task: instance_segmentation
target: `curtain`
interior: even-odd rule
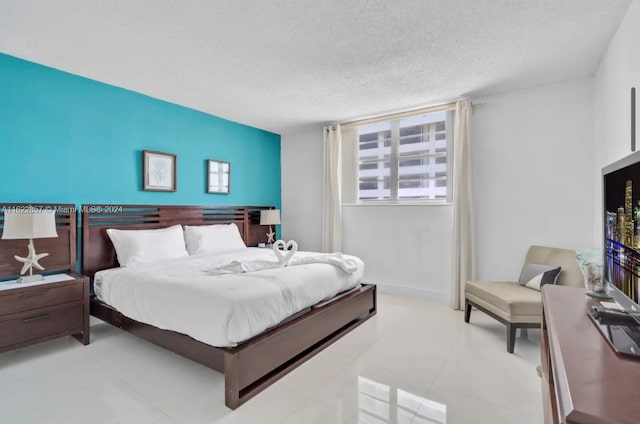
[[[322,237],[322,247],[323,251],[328,253],[341,251],[342,247],[341,187],[342,179],[342,142],[340,125],[332,125],[323,128],[324,136],[324,163],[323,186],[323,214]]]
[[[451,299],[450,304],[453,309],[462,309],[464,305],[464,290],[466,282],[474,279],[475,273],[473,227],[472,191],[470,138],[470,125],[471,105],[470,101],[457,101],[456,108],[454,130],[453,155],[453,171],[452,196],[454,212],[453,219],[452,260],[451,285]]]

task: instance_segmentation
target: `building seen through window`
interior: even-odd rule
[[[358,128],[358,200],[363,201],[386,200],[447,200],[449,165],[448,155],[450,142],[453,111],[440,111],[432,113],[383,122],[379,122],[363,125]]]

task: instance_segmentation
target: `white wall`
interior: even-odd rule
[[[401,295],[425,297],[444,302],[449,301],[449,291],[452,220],[452,209],[450,205],[434,206],[391,206],[355,205],[343,207],[343,245],[345,252],[352,253],[362,258],[366,264],[365,278],[378,284],[380,291]]]
[[[593,247],[595,216],[593,205],[595,190],[592,183],[593,163],[593,78],[583,78],[485,98],[485,104],[474,107],[471,132],[475,211],[476,241],[479,279],[513,279],[518,277],[528,245],[536,244],[570,248]]]
[[[631,153],[630,146],[630,91],[631,87],[636,87],[636,106],[637,110],[636,123],[636,138],[637,148],[640,149],[640,84],[640,51],[638,44],[640,37],[640,2],[636,1],[631,3],[598,68],[595,79],[594,126],[594,139],[595,161],[593,175],[593,179],[597,192],[594,208],[598,217],[598,225],[596,229],[596,235],[599,247],[602,237],[602,189],[601,170],[604,166],[624,157]]]
[[[322,181],[323,149],[322,126],[312,126],[281,134],[282,207],[281,216],[281,237],[285,240],[297,240],[300,250],[321,251],[322,247],[321,227],[322,223]]]
[[[637,101],[640,105],[640,2],[636,1],[631,3],[629,9],[602,59],[595,78],[595,107],[594,138],[598,172],[605,165],[615,161],[631,153],[630,146],[630,89],[635,86],[637,91]]]
[[[593,169],[593,78],[586,78],[484,98],[485,103],[474,108],[471,131],[472,141],[476,236],[478,259],[478,277],[489,279],[512,279],[518,276],[527,247],[532,243],[571,248],[594,246]],[[365,279],[378,283],[381,291],[448,301],[449,294],[452,206],[344,206],[343,211],[343,252],[360,256],[366,263]],[[284,239],[296,239],[304,250],[321,250],[322,170],[322,127],[318,126],[282,134],[282,233]]]

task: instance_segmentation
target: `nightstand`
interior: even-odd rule
[[[74,273],[47,275],[43,281],[18,284],[15,280],[0,282],[0,352],[6,351],[66,335],[72,335],[85,345],[89,344],[89,277]]]

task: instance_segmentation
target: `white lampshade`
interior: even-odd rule
[[[55,217],[55,211],[26,211],[26,212],[11,210],[6,208],[4,212],[4,228],[2,234],[2,239],[31,239],[57,237],[58,235],[56,230]]]
[[[266,210],[260,210],[260,225],[275,225],[280,224],[280,209],[270,209]]]

